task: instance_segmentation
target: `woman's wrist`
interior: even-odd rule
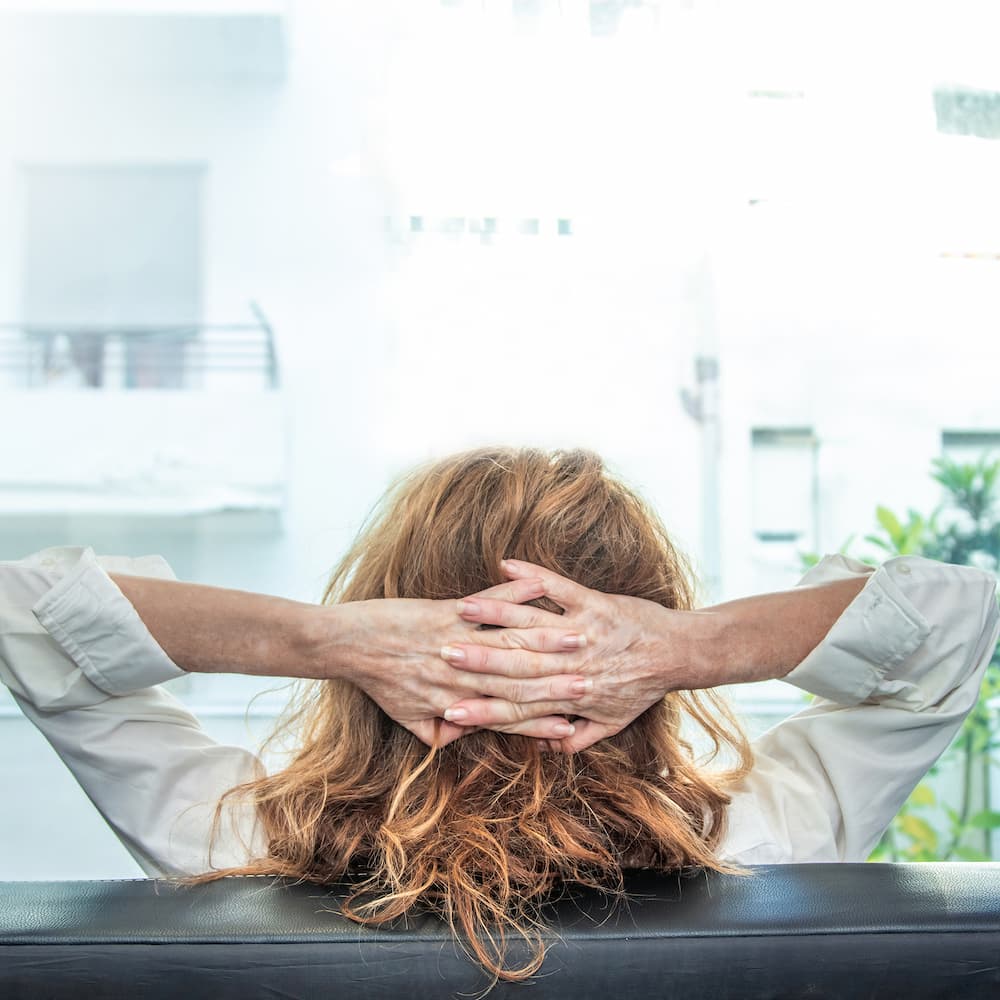
[[[329,679],[340,676],[337,639],[342,629],[341,608],[290,602],[286,607],[276,608],[277,620],[273,622],[274,645],[269,651],[270,668],[266,671],[275,675],[304,679]]]
[[[372,601],[326,605],[306,605],[306,610],[297,623],[295,645],[301,663],[294,676],[321,680],[342,679],[360,683],[364,660],[372,654],[370,638],[364,635],[366,622],[370,627],[373,611],[370,607]]]
[[[726,610],[703,609],[695,611],[682,612],[682,656],[668,658],[675,665],[682,663],[686,666],[684,676],[677,678],[668,690],[685,689],[704,689],[739,682],[741,678],[739,648],[741,635],[739,618]],[[661,651],[678,648],[678,639],[675,635],[661,638],[658,645]]]

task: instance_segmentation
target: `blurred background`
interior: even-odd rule
[[[813,552],[933,551],[928,512],[951,502],[952,526],[970,516],[931,468],[943,456],[989,493],[987,455],[1000,444],[1000,399],[995,391],[1000,323],[1000,65],[995,54],[1000,12],[990,0],[838,0],[104,0],[0,0],[0,559],[17,559],[50,544],[87,544],[106,554],[163,554],[181,578],[317,601],[328,573],[391,476],[419,461],[464,447],[495,442],[592,447],[653,502],[698,569],[705,603],[795,584]],[[5,693],[0,700],[0,878],[112,877],[138,870]],[[1000,795],[990,735],[942,769],[897,834],[912,858],[942,855],[944,842],[989,857],[991,800]],[[223,739],[252,743],[270,726],[281,692],[247,701],[261,687],[243,678],[196,677],[173,686]],[[802,705],[802,693],[775,682],[732,692],[756,732]],[[994,568],[989,543],[971,545],[967,559]]]

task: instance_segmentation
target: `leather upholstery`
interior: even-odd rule
[[[553,940],[543,970],[528,986],[499,983],[490,998],[678,998],[694,1000],[735,997],[1000,998],[1000,864],[855,865],[758,866],[750,876],[632,874],[627,905],[617,907],[596,893],[576,891],[553,903],[547,915]],[[448,997],[481,993],[490,979],[462,953],[443,924],[426,915],[390,929],[361,928],[337,914],[337,891],[306,885],[275,884],[271,879],[232,878],[196,888],[155,881],[0,883],[0,998],[203,998]]]

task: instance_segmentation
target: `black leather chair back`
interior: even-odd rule
[[[852,865],[759,866],[750,876],[632,874],[627,905],[615,907],[596,893],[576,892],[554,902],[548,912],[552,941],[542,972],[528,985],[499,983],[490,998],[601,1000],[752,998],[1000,998],[1000,864]],[[251,878],[232,878],[194,888],[153,881],[0,883],[0,995],[4,1000],[138,998],[236,1000],[310,998],[445,998],[478,995],[490,981],[466,956],[439,920],[425,916],[388,930],[362,928],[337,914],[337,891]]]

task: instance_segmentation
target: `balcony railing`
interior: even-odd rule
[[[152,389],[278,389],[279,371],[273,332],[264,314],[253,305],[254,323],[149,325],[143,324],[0,324],[0,384],[9,388],[38,389],[72,388],[145,390]]]

